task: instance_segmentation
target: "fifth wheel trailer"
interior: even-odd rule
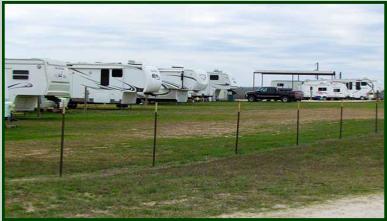
[[[71,92],[71,98],[69,106],[74,108],[79,103],[84,103],[86,98],[87,103],[105,103],[115,104],[118,106],[126,106],[129,104],[135,104],[137,99],[137,93],[150,93],[159,90],[161,83],[160,76],[158,70],[153,67],[131,62],[129,64],[115,63],[67,63],[71,74],[72,89]]]
[[[58,104],[61,99],[70,98],[70,77],[65,63],[63,62],[49,59],[31,58],[33,59],[5,59],[5,97],[7,101],[11,103],[14,111],[34,111],[38,104],[38,100],[42,96]]]
[[[230,92],[231,94],[233,89],[237,88],[237,83],[236,81],[231,75],[220,70],[215,69],[214,71],[210,72],[208,72],[209,83],[207,87],[199,92],[198,93],[202,95],[204,97],[208,97],[210,101],[225,100],[226,100]]]
[[[190,69],[182,67],[174,66],[170,68],[159,68],[160,73],[161,77],[162,83],[160,90],[147,97],[150,100],[164,101],[187,102],[189,95],[193,92],[197,92],[205,88],[208,84],[208,79],[205,71],[200,70],[196,69]]]

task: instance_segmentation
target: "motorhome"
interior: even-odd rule
[[[303,82],[304,81],[300,81],[282,80],[275,80],[271,81],[271,86],[279,88],[292,88],[294,90],[301,90],[301,89]]]
[[[304,99],[319,99],[323,100],[328,99],[341,99],[348,98],[350,94],[345,84],[340,82],[334,82],[330,80],[307,80],[301,85],[301,89],[304,95]]]
[[[78,103],[84,103],[86,98],[87,103],[94,103],[115,104],[120,107],[124,107],[130,104],[136,103],[138,92],[143,93],[150,93],[158,90],[161,84],[159,72],[156,68],[149,66],[143,66],[142,64],[134,63],[125,64],[119,63],[67,63],[71,74],[72,91],[71,89],[71,99],[69,103],[69,107],[75,108]]]
[[[339,79],[333,80],[333,82],[337,82],[344,83],[345,84],[347,88],[349,93],[349,97],[353,99],[362,99],[360,100],[369,99],[373,99],[376,92],[375,81],[370,80],[370,79],[365,78],[363,79]]]
[[[187,102],[189,96],[205,88],[208,84],[208,79],[205,71],[194,69],[189,69],[182,67],[174,66],[170,68],[159,68],[160,73],[162,82],[161,89],[156,93],[154,93],[150,96],[148,96],[148,99],[153,100],[166,101]]]
[[[64,62],[47,59],[32,58],[34,59],[5,59],[5,98],[12,103],[13,109],[16,111],[34,111],[37,106],[41,96],[58,104],[63,99],[70,98],[70,77],[65,63]]]

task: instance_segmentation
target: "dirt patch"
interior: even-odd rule
[[[263,212],[259,213],[245,212],[247,213],[241,212],[221,215],[220,217],[225,218],[384,218],[384,194],[380,193],[366,196],[349,197],[336,200],[331,200],[325,203],[301,208],[288,209],[278,208],[272,208],[276,211]]]

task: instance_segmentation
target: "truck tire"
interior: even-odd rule
[[[253,96],[248,96],[247,98],[249,102],[253,102],[256,101],[255,97]]]
[[[289,102],[289,98],[287,96],[283,96],[282,98],[281,96],[281,101],[287,103],[285,102]]]
[[[67,106],[69,109],[76,109],[77,107],[77,103],[70,101]]]

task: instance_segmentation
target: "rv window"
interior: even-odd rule
[[[284,87],[284,84],[282,83],[277,83],[277,87]]]
[[[333,89],[333,92],[340,92],[340,89]]]
[[[106,86],[110,85],[109,84],[109,69],[101,69],[101,85]]]
[[[356,82],[356,90],[360,90],[361,89],[360,82]]]
[[[318,88],[318,91],[327,91],[327,88],[323,87],[325,88]]]
[[[349,82],[349,86],[348,89],[351,90],[353,89],[353,83],[351,82]]]
[[[368,85],[367,82],[361,82],[361,86],[367,86]]]
[[[210,80],[219,80],[219,75],[210,75]]]
[[[121,69],[112,69],[112,77],[122,77],[123,75],[123,70]]]
[[[28,80],[29,71],[27,70],[13,70],[13,79],[22,80]]]

